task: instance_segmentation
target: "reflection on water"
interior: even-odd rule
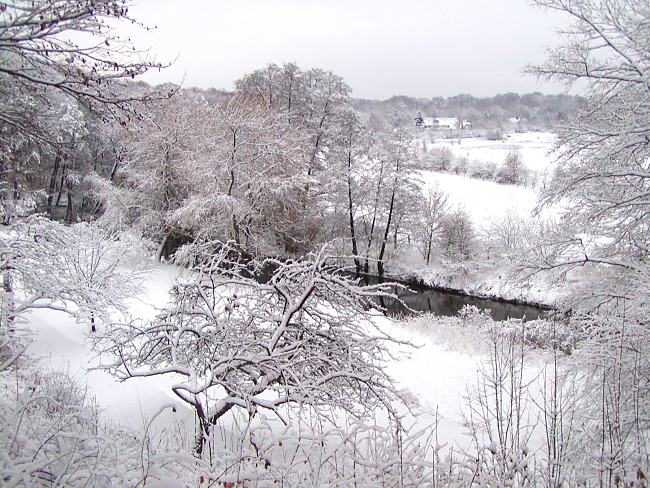
[[[514,304],[486,298],[480,298],[419,286],[410,286],[411,291],[401,288],[393,291],[401,301],[388,298],[377,298],[378,303],[392,316],[410,315],[414,312],[429,312],[437,315],[454,316],[466,305],[473,305],[481,309],[489,309],[494,320],[505,320],[509,318],[522,318],[526,320],[534,320],[544,315],[547,311],[541,308],[529,305]],[[362,276],[362,282],[369,284],[375,284],[379,281],[377,277]]]

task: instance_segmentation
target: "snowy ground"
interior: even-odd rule
[[[489,181],[454,174],[423,171],[421,175],[426,187],[436,184],[449,195],[450,205],[461,207],[469,213],[477,227],[484,227],[491,220],[497,219],[509,212],[528,217],[537,204],[537,188],[514,185],[504,185]],[[508,134],[504,141],[492,141],[482,138],[473,138],[461,139],[459,144],[446,139],[437,140],[433,147],[448,147],[456,157],[467,156],[470,161],[481,161],[502,164],[510,151],[514,149],[518,150],[526,167],[536,172],[550,174],[554,167],[554,159],[551,153],[557,137],[552,133],[530,132]]]
[[[160,429],[183,429],[187,433],[193,429],[193,416],[191,410],[176,400],[170,389],[171,379],[156,377],[119,382],[105,372],[91,370],[99,361],[90,347],[89,338],[91,333],[85,325],[76,323],[63,313],[46,310],[40,310],[27,315],[34,341],[27,352],[32,355],[41,358],[46,369],[68,372],[92,392],[107,419],[138,429],[165,404],[176,401],[179,406],[176,413],[167,412],[157,418],[155,428]],[[462,337],[441,329],[419,329],[378,316],[379,325],[388,327],[397,338],[410,341],[420,347],[413,349],[397,346],[396,352],[408,351],[408,355],[400,354],[387,365],[390,374],[420,402],[425,413],[418,422],[421,426],[432,424],[437,411],[438,419],[438,443],[456,447],[467,445],[468,441],[462,415],[468,387],[475,384],[480,363],[487,357],[479,336],[463,332]],[[130,313],[139,318],[149,318],[167,302],[167,293],[180,271],[175,267],[163,264],[147,264],[148,274],[142,293],[131,301]]]
[[[27,352],[34,357],[42,358],[45,368],[69,373],[94,394],[106,418],[140,429],[149,417],[157,413],[161,405],[178,402],[177,413],[166,412],[157,419],[158,428],[178,428],[177,424],[184,424],[186,431],[193,427],[193,415],[190,409],[176,400],[170,389],[171,379],[158,377],[119,382],[105,372],[91,370],[100,361],[90,349],[88,327],[59,312],[38,309],[27,316],[35,340]],[[398,338],[407,339],[421,346],[411,351],[409,357],[391,361],[387,368],[400,384],[418,398],[423,407],[432,413],[437,411],[439,444],[466,445],[467,439],[462,413],[469,387],[476,383],[478,368],[487,357],[477,338],[451,336],[436,329],[416,330],[398,323],[390,326]],[[535,191],[530,188],[500,185],[491,182],[442,173],[422,172],[424,185],[437,184],[448,193],[452,205],[462,205],[478,228],[485,225],[491,220],[513,210],[523,215],[529,213],[536,203]],[[177,267],[149,262],[146,266],[148,273],[142,293],[130,301],[130,314],[140,318],[150,318],[167,302],[169,289],[180,271]],[[498,148],[492,147],[502,143],[481,144],[477,141],[462,141],[463,149],[486,157],[490,154],[499,159],[498,151],[507,151],[505,144],[520,144],[527,163],[532,163],[534,154],[541,155],[551,139],[536,134],[537,140],[522,133]],[[491,281],[486,280],[475,288],[479,291],[489,289]],[[539,364],[531,364],[531,375],[539,370]],[[536,164],[541,168],[549,162],[540,158]],[[425,422],[434,421],[430,415]]]
[[[507,154],[512,150],[517,150],[521,154],[524,165],[531,170],[541,172],[552,167],[553,157],[550,153],[556,141],[555,134],[543,132],[507,133],[502,141],[491,141],[484,138],[468,138],[455,140],[451,139],[437,139],[431,147],[448,147],[456,157],[465,156],[471,161],[492,162],[498,164],[503,163]]]
[[[78,381],[81,386],[87,386],[104,412],[104,416],[109,420],[113,420],[135,429],[142,427],[145,421],[159,410],[162,405],[172,402],[178,402],[179,406],[176,413],[166,412],[160,416],[159,422],[168,426],[181,422],[193,425],[193,413],[189,408],[181,405],[170,390],[171,379],[157,377],[142,379],[131,379],[125,382],[117,382],[109,373],[91,369],[99,364],[99,359],[91,349],[89,328],[84,324],[75,323],[74,319],[64,313],[50,310],[34,310],[27,315],[34,342],[30,346],[27,353],[41,359],[43,366],[46,370],[66,372]],[[129,313],[138,318],[152,318],[157,310],[167,303],[169,288],[180,272],[179,268],[163,264],[147,264],[147,275],[142,293],[129,302]],[[102,327],[99,323],[97,333],[101,333]]]
[[[436,185],[449,195],[449,204],[453,207],[460,207],[468,212],[476,228],[481,229],[486,227],[493,221],[505,216],[508,212],[512,212],[523,217],[528,217],[536,206],[537,194],[535,189],[523,186],[498,184],[494,182],[471,178],[454,174],[425,171],[421,171],[421,177],[425,188]]]

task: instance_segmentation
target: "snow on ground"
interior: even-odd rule
[[[497,220],[511,211],[525,218],[530,215],[537,202],[537,195],[534,189],[522,186],[498,184],[494,182],[471,178],[459,175],[427,171],[421,171],[421,178],[425,188],[431,187],[437,184],[438,188],[449,194],[449,202],[452,207],[461,207],[468,212],[476,228],[483,228],[489,225],[490,221]]]
[[[170,390],[171,379],[159,377],[131,379],[120,383],[108,373],[91,369],[99,364],[99,359],[91,349],[89,341],[90,332],[87,324],[79,324],[65,313],[49,310],[36,310],[29,313],[27,317],[33,337],[33,342],[26,352],[32,356],[42,360],[43,367],[47,370],[67,373],[77,380],[81,386],[87,386],[104,412],[106,418],[134,428],[142,427],[145,421],[157,412],[162,405],[175,402],[180,406],[175,414],[169,411],[160,416],[159,421],[163,424],[172,425],[177,422],[186,422],[192,426],[193,413],[188,407],[182,406]],[[145,319],[153,317],[158,309],[167,303],[169,290],[174,280],[180,273],[180,269],[169,265],[148,263],[145,269],[147,273],[141,295],[133,298],[129,304],[129,313],[136,317]],[[98,324],[98,333],[101,333],[102,325]]]
[[[391,336],[412,343],[417,347],[409,350],[409,354],[387,364],[387,370],[402,388],[408,389],[418,400],[422,414],[418,420],[418,426],[423,427],[433,424],[437,417],[438,444],[447,444],[447,449],[452,447],[460,452],[471,450],[471,440],[464,415],[469,415],[468,395],[476,390],[482,370],[489,364],[491,348],[486,339],[486,332],[478,328],[463,328],[438,322],[430,324],[426,315],[412,320],[392,322],[390,329]],[[543,355],[529,351],[523,371],[525,383],[531,385],[529,392],[532,396],[522,400],[532,427],[536,423],[537,413],[533,402],[539,394],[537,387],[544,365]],[[537,429],[531,439],[530,447],[534,449],[541,448],[544,434]],[[388,323],[388,318],[378,319]]]
[[[395,345],[395,351],[407,351],[408,355],[398,355],[387,366],[389,373],[395,377],[401,388],[405,388],[417,398],[426,414],[417,422],[422,426],[431,425],[434,419],[433,413],[438,412],[438,442],[456,447],[467,446],[468,440],[461,411],[466,405],[467,387],[476,383],[478,367],[486,357],[479,335],[462,331],[462,338],[439,329],[419,330],[378,315],[379,326],[388,328],[396,338],[414,343],[420,347],[413,349]],[[165,404],[176,402],[180,407],[176,413],[167,411],[155,421],[158,429],[175,427],[178,421],[184,423],[186,430],[193,427],[193,415],[190,409],[177,400],[170,389],[173,380],[161,377],[152,377],[119,382],[105,372],[88,370],[98,363],[88,341],[90,332],[84,324],[78,324],[61,312],[38,310],[27,316],[35,340],[28,351],[34,356],[42,358],[46,369],[68,372],[93,393],[108,419],[136,428],[140,427]],[[148,273],[141,295],[133,298],[130,308],[131,313],[140,318],[151,318],[168,300],[167,292],[180,272],[178,268],[164,264],[147,264]]]
[[[428,171],[421,171],[421,177],[426,188],[436,184],[449,195],[449,200],[452,206],[460,206],[468,212],[477,227],[483,228],[492,220],[497,220],[509,212],[523,216],[529,216],[536,205],[538,196],[536,189],[517,185],[505,185],[460,175]],[[467,156],[470,161],[492,162],[499,165],[503,163],[509,151],[516,149],[520,152],[524,165],[530,169],[541,173],[546,172],[551,173],[554,166],[554,158],[551,153],[557,137],[552,133],[528,132],[508,134],[504,141],[492,141],[482,138],[467,138],[458,143],[454,140],[442,139],[435,142],[434,147],[448,147],[456,157]]]
[[[540,172],[552,169],[553,165],[553,156],[551,152],[556,141],[556,134],[541,132],[527,132],[507,134],[503,141],[493,141],[482,138],[446,139],[436,140],[432,147],[448,147],[456,157],[465,156],[471,161],[492,162],[498,164],[502,164],[510,150],[517,150],[521,154],[524,165],[531,170]]]

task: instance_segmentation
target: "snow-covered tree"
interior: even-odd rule
[[[521,154],[518,150],[515,149],[508,152],[504,161],[500,167],[496,175],[496,180],[498,183],[511,184],[521,184],[525,182],[527,170],[524,164]]]
[[[118,136],[122,148],[120,156],[121,164],[115,171],[111,187],[104,184],[97,185],[99,198],[104,202],[105,208],[103,219],[106,224],[118,227],[128,226],[137,230],[145,237],[158,243],[157,258],[161,257],[166,249],[167,241],[182,232],[182,226],[177,224],[172,217],[191,193],[194,179],[200,176],[198,172],[202,159],[207,157],[206,135],[210,116],[208,108],[203,99],[183,90],[169,99],[150,103],[142,113],[139,121],[123,128]]]
[[[321,254],[309,256],[301,260],[285,262],[266,260],[254,266],[240,264],[236,247],[225,246],[215,255],[193,254],[189,259],[206,263],[175,285],[170,306],[150,323],[117,324],[103,337],[100,347],[115,359],[104,366],[122,379],[172,374],[177,380],[173,388],[175,394],[194,409],[200,422],[195,451],[200,457],[207,442],[212,442],[214,425],[230,412],[244,412],[250,417],[261,411],[282,418],[291,406],[309,407],[310,415],[325,415],[325,411],[340,410],[360,417],[378,407],[388,407],[395,396],[394,386],[381,365],[390,337],[369,320],[368,307],[372,298],[387,291],[385,286],[359,287]],[[250,274],[270,267],[274,272],[266,283],[260,283]]]
[[[129,0],[49,0],[0,2],[0,194],[2,198],[0,211],[7,222],[30,213],[40,207],[55,216],[56,201],[64,205],[66,218],[70,221],[77,215],[83,203],[78,195],[89,161],[81,140],[85,133],[84,120],[90,113],[108,119],[124,121],[134,116],[140,102],[167,96],[170,92],[159,93],[153,90],[131,90],[132,80],[150,68],[161,66],[150,59],[147,54],[136,50],[127,38],[120,38],[115,32],[115,23],[139,24],[128,12]]]
[[[284,120],[284,115],[278,114],[260,105],[258,101],[248,96],[237,94],[217,107],[202,138],[207,145],[206,155],[199,159],[191,186],[191,195],[181,206],[174,216],[179,226],[183,225],[202,240],[231,240],[251,252],[263,254],[303,251],[310,247],[315,225],[312,221],[314,204],[305,200],[304,189],[308,183],[305,139],[302,133]]]
[[[37,96],[50,90],[61,92],[88,106],[104,110],[125,109],[137,98],[123,91],[121,82],[132,79],[151,68],[160,66],[132,47],[128,39],[123,39],[116,35],[111,22],[139,23],[128,14],[130,2],[126,0],[54,0],[18,1],[2,2],[0,12],[0,77],[15,90],[12,96]],[[30,129],[2,109],[0,117],[3,122],[30,133]],[[81,34],[72,39],[71,33]]]
[[[395,129],[387,134],[380,156],[387,166],[381,176],[385,178],[384,187],[385,214],[379,242],[379,249],[377,255],[377,271],[381,276],[384,272],[384,263],[386,250],[389,237],[391,231],[398,233],[399,216],[403,214],[404,205],[412,202],[420,196],[420,192],[415,172],[419,167],[411,133],[403,129]]]
[[[471,255],[474,249],[475,233],[469,214],[462,208],[459,207],[448,212],[443,220],[439,239],[442,247],[448,256],[463,259],[468,259]]]
[[[557,205],[561,212],[560,225],[544,239],[544,258],[528,265],[529,271],[560,270],[565,273],[580,272],[587,285],[572,291],[567,307],[573,308],[574,323],[585,331],[585,342],[578,352],[590,374],[583,393],[590,399],[581,429],[582,435],[575,437],[585,455],[581,476],[601,485],[627,484],[644,487],[650,461],[647,450],[649,432],[648,413],[650,359],[640,345],[648,341],[647,315],[650,298],[649,264],[650,234],[648,214],[650,209],[650,59],[648,47],[650,43],[650,4],[646,1],[628,2],[617,0],[539,0],[538,5],[568,14],[575,23],[563,33],[566,43],[551,50],[547,62],[530,70],[537,75],[569,84],[582,83],[587,86],[587,102],[574,119],[559,125],[558,167],[543,196],[542,205]]]
[[[436,185],[427,190],[424,196],[424,200],[421,206],[418,214],[419,220],[417,229],[415,234],[417,239],[419,248],[428,266],[432,256],[432,251],[442,229],[444,220],[449,209],[448,202],[448,195]]]
[[[25,221],[14,225],[0,239],[0,268],[3,274],[2,315],[10,322],[29,310],[45,308],[65,312],[86,323],[95,331],[98,319],[108,320],[112,313],[124,311],[126,299],[131,298],[139,283],[140,278],[138,268],[119,269],[127,264],[131,243],[117,240],[117,236],[106,233],[94,225],[82,223],[71,226],[66,226],[40,216],[32,216]]]

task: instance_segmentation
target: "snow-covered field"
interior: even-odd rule
[[[448,147],[456,157],[465,156],[470,160],[502,164],[509,151],[516,150],[521,154],[524,165],[534,171],[544,171],[552,165],[553,159],[551,152],[556,141],[556,134],[541,132],[507,133],[502,141],[493,141],[482,138],[468,138],[455,140],[445,139],[436,140],[432,147]]]
[[[89,326],[75,323],[75,320],[65,313],[45,309],[32,311],[26,316],[34,339],[26,352],[41,360],[44,368],[51,371],[68,373],[94,395],[106,418],[126,425],[135,429],[139,428],[166,403],[176,402],[180,405],[175,413],[166,412],[160,416],[160,423],[169,425],[181,421],[193,423],[193,414],[191,410],[176,399],[170,389],[172,383],[171,379],[159,377],[131,379],[125,382],[120,382],[104,371],[93,370],[99,363],[100,359],[91,348]],[[142,293],[131,300],[129,304],[129,313],[135,318],[147,319],[153,317],[157,310],[167,303],[169,289],[180,272],[179,268],[170,265],[153,263],[146,266],[147,276],[143,284]],[[97,333],[102,333],[102,325],[99,323]]]
[[[426,187],[436,185],[449,195],[449,202],[452,206],[461,207],[468,212],[477,228],[482,228],[492,220],[496,220],[510,212],[522,216],[529,216],[536,205],[538,196],[538,189],[530,186],[506,185],[456,174],[427,171],[422,171],[421,176]],[[490,162],[501,165],[510,151],[516,150],[520,153],[523,163],[528,169],[547,176],[551,173],[554,167],[554,158],[552,152],[557,137],[551,133],[529,132],[508,134],[503,141],[492,141],[482,138],[472,138],[460,139],[460,143],[445,139],[437,140],[432,147],[447,147],[456,157],[465,156],[471,161]]]
[[[421,177],[425,187],[431,187],[435,185],[449,195],[449,204],[453,207],[459,207],[468,212],[476,228],[480,229],[490,224],[492,220],[497,220],[510,212],[523,217],[529,217],[537,202],[537,192],[532,188],[514,185],[505,185],[483,180],[471,178],[459,175],[427,171],[421,171]]]
[[[525,166],[543,176],[537,179],[537,186],[505,184],[448,172],[420,171],[420,177],[423,189],[436,188],[447,194],[450,209],[462,209],[470,218],[474,232],[483,243],[489,240],[494,225],[506,217],[531,218],[538,203],[540,187],[554,170],[554,157],[551,153],[557,137],[549,133],[531,132],[507,134],[504,141],[491,141],[484,138],[466,138],[459,144],[457,140],[443,139],[435,141],[434,147],[448,147],[456,157],[467,156],[470,160],[502,164],[510,150],[516,149],[521,155]],[[435,255],[428,267],[417,252],[409,253],[400,252],[388,265],[389,271],[395,275],[415,276],[432,285],[448,287],[481,296],[506,298],[553,305],[560,298],[561,290],[537,276],[524,288],[518,283],[508,281],[507,276],[511,270],[508,263],[480,258],[461,263],[449,263]],[[559,209],[544,207],[538,215],[543,219],[555,217]]]

